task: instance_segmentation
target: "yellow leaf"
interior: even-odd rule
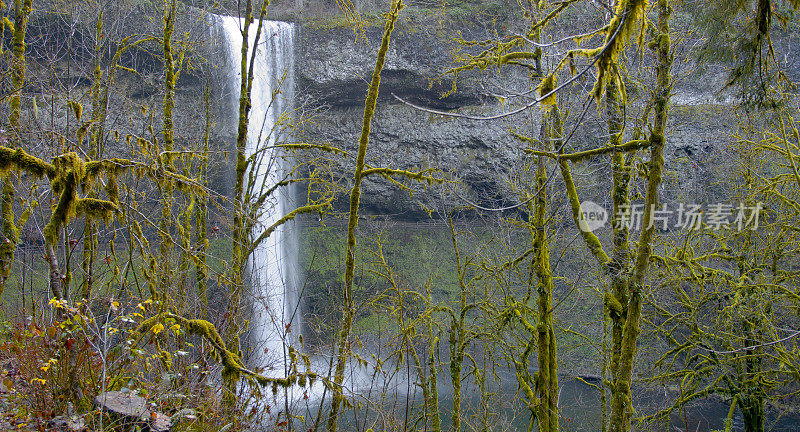
[[[176,331],[176,332],[180,330],[181,326],[179,324],[175,324],[171,326],[169,330]]]
[[[47,372],[52,366],[58,362],[58,360],[53,358],[50,358],[47,363],[40,368],[42,371]]]
[[[158,323],[154,325],[151,330],[152,330],[154,334],[158,334],[162,331],[164,330],[164,325],[160,323]]]

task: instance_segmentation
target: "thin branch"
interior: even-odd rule
[[[624,144],[616,146],[608,146],[567,154],[560,154],[551,152],[541,151],[533,149],[525,149],[526,152],[537,156],[545,156],[557,160],[563,160],[578,161],[582,159],[613,152],[625,152],[633,150],[638,150],[649,146],[650,142],[647,140],[634,140]],[[525,140],[524,138],[514,133],[512,133],[516,138]]]
[[[614,43],[626,19],[626,15],[622,17],[622,21],[612,36],[599,52],[592,60],[587,67],[549,92],[516,109],[503,113],[490,116],[475,116],[444,111],[437,110],[420,106],[407,101],[392,93],[393,97],[404,104],[416,109],[427,112],[444,116],[482,121],[499,119],[520,113],[534,106],[552,96],[590,71],[603,55]]]
[[[526,204],[532,200],[537,197],[540,191],[538,191],[525,200],[516,204],[509,206],[497,208],[490,208],[481,206],[471,201],[465,197],[461,195],[453,188],[453,193],[461,200],[467,204],[471,206],[484,211],[499,212],[515,209],[520,207]]]
[[[764,347],[781,343],[796,337],[800,335],[800,329],[790,335],[780,339],[756,345],[748,346],[733,350],[723,351],[718,351],[698,345],[702,349],[718,355],[723,354],[730,354],[747,351],[750,351],[754,349]]]
[[[556,41],[545,44],[541,44],[529,39],[524,35],[520,34],[516,34],[516,35],[532,45],[537,47],[544,48],[552,46],[571,40],[578,39],[594,35],[604,31],[608,29],[609,25],[607,25],[593,31],[577,35],[572,35],[561,39]]]

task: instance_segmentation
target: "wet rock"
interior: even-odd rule
[[[79,416],[58,416],[51,419],[50,423],[51,427],[55,429],[60,431],[73,432],[78,432],[86,430],[85,420]]]
[[[94,402],[105,410],[120,416],[126,424],[144,426],[148,430],[154,432],[162,432],[169,431],[171,427],[170,417],[150,409],[146,399],[131,392],[110,391],[101,394],[94,398]]]

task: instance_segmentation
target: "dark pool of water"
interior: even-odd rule
[[[521,402],[514,383],[509,379],[503,378],[500,385],[486,386],[490,395],[482,401],[474,384],[465,383],[462,393],[462,417],[464,421],[463,430],[484,429],[498,431],[526,431],[530,420],[530,414]],[[378,392],[362,394],[360,410],[348,410],[341,421],[342,430],[365,430],[370,426],[376,431],[387,429],[380,425],[413,423],[417,420],[416,427],[408,430],[426,430],[424,420],[415,419],[421,412],[422,396],[418,389],[411,386],[407,395],[403,389],[396,389],[389,395],[382,395]],[[579,431],[600,431],[602,422],[601,397],[597,388],[576,379],[561,377],[560,384],[559,408],[561,430],[566,432]],[[646,423],[634,423],[634,430],[642,431],[689,432],[709,432],[724,429],[724,422],[730,406],[720,400],[710,398],[693,403],[667,417]],[[637,417],[651,414],[672,404],[676,396],[664,390],[634,389],[634,400]],[[774,432],[800,432],[800,415],[793,413],[784,413],[768,408],[764,430]],[[452,394],[441,390],[439,400],[442,430],[450,430],[453,405]],[[742,418],[737,409],[732,422],[732,431],[744,431]],[[449,378],[443,376],[439,381],[442,388],[450,388]],[[407,403],[417,410],[406,410]]]

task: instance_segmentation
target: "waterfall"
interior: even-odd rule
[[[280,150],[272,147],[287,137],[287,119],[293,109],[294,89],[294,25],[284,22],[264,21],[260,39],[255,46],[255,60],[252,67],[253,78],[247,148],[247,155],[254,158],[248,175],[255,179],[254,192],[268,189],[286,176],[289,167]],[[264,375],[283,376],[287,365],[285,349],[288,345],[287,340],[298,333],[300,325],[295,275],[297,241],[292,224],[284,224],[276,230],[254,250],[247,264],[248,283],[252,302],[252,314],[249,331],[250,353],[247,364],[254,368],[264,368]],[[238,104],[241,79],[241,53],[242,39],[240,18],[228,16],[212,16],[212,27],[221,28],[226,44],[225,50],[227,57],[223,78],[232,91],[230,103],[235,119],[230,119],[234,125],[238,122]],[[259,212],[252,236],[257,237],[292,209],[291,188],[281,187],[272,194]],[[249,56],[253,49],[257,23],[250,26]]]
[[[296,280],[297,252],[296,231],[290,223],[281,226],[253,252],[247,268],[252,306],[250,326],[250,354],[247,362],[249,367],[262,370],[263,375],[278,378],[285,377],[290,373],[286,349],[293,344],[302,324]],[[274,146],[287,136],[286,119],[293,109],[294,88],[294,25],[285,22],[265,21],[253,65],[253,77],[247,149],[248,156],[256,155],[250,173],[255,179],[256,190],[273,186],[285,176],[291,164]],[[226,65],[220,78],[231,96],[229,101],[217,101],[230,107],[231,116],[237,115],[240,81],[242,35],[240,29],[240,19],[236,17],[211,15],[212,32],[219,32],[225,41]],[[279,189],[265,206],[254,229],[255,236],[271,226],[293,208],[292,191],[285,187]],[[279,393],[287,398],[286,411],[293,402],[312,404],[321,399],[324,388],[319,380],[312,385],[294,385]],[[354,393],[376,384],[372,369],[361,368],[359,362],[348,363],[344,387]],[[313,370],[322,371],[328,367],[329,359],[313,355],[311,362]],[[384,384],[398,389],[397,379],[392,376]],[[251,31],[249,46],[253,47],[255,28],[254,24]],[[234,125],[238,123],[237,117],[227,119]]]

